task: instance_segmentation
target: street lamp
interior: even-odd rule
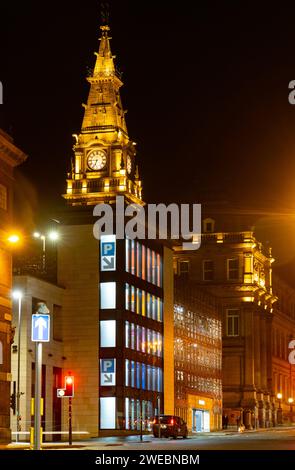
[[[282,414],[281,401],[283,396],[282,393],[278,393],[277,396],[277,397],[279,401],[279,405],[278,409],[277,420],[278,424],[282,424]]]
[[[20,394],[21,396],[20,389],[20,356],[21,334],[21,325],[22,303],[23,293],[19,290],[15,290],[12,294],[13,299],[18,300],[18,336],[17,359],[17,381],[16,404],[16,410],[17,428],[16,439],[17,443],[19,441],[20,423]]]
[[[46,239],[48,238],[52,241],[57,241],[59,237],[59,235],[57,231],[53,231],[49,232],[47,236],[37,231],[33,233],[33,237],[42,241],[42,269],[44,273],[46,270]]]
[[[7,240],[9,243],[14,245],[20,242],[20,236],[18,234],[14,233],[12,234],[10,234],[7,238]]]
[[[290,406],[290,421],[292,424],[293,420],[293,405],[294,399],[291,397],[289,397],[288,400],[288,402]]]

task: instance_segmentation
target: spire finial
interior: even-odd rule
[[[102,1],[101,3],[100,1],[100,7],[101,25],[103,25],[99,28],[103,31],[107,31],[110,29],[109,27],[110,11],[110,7],[108,2],[106,2]]]

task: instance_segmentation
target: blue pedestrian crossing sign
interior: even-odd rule
[[[49,342],[50,340],[50,315],[42,314],[33,314],[32,317],[32,333],[31,340],[34,342]]]

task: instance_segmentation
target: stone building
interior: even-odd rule
[[[12,215],[13,203],[13,186],[14,182],[13,171],[15,167],[25,161],[26,155],[14,145],[12,138],[0,129],[0,442],[10,442],[10,412],[11,378],[10,345],[13,340],[13,336],[11,328],[12,312],[11,296],[12,280],[12,264],[11,251],[8,245],[8,239],[13,227]]]
[[[281,319],[286,316],[276,305],[279,294],[273,292],[272,269],[274,259],[270,249],[265,249],[256,238],[254,232],[256,214],[246,211],[225,208],[210,210],[205,207],[203,216],[202,239],[201,248],[195,252],[184,252],[180,250],[175,254],[176,270],[179,276],[183,276],[201,285],[204,289],[217,297],[221,307],[222,329],[222,351],[223,413],[229,416],[229,425],[236,426],[240,419],[247,428],[271,426],[277,424],[277,414],[280,404],[276,392],[287,375],[287,363],[281,364],[280,380],[278,377],[278,358],[273,361],[271,351],[271,341],[273,330],[280,329],[284,331],[285,338],[290,326]],[[279,386],[274,384],[274,378],[281,381]],[[293,321],[289,315],[289,323]]]

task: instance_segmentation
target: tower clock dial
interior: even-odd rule
[[[87,160],[88,167],[92,170],[101,170],[106,166],[107,156],[106,158],[106,153],[102,150],[94,150],[89,153]]]
[[[131,158],[128,154],[127,159],[127,170],[128,174],[130,174],[132,169],[132,163]]]

